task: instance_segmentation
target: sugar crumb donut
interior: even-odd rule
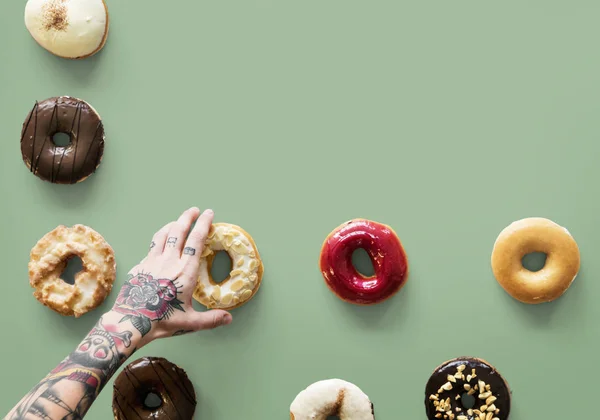
[[[329,379],[316,382],[312,384],[304,390],[299,393],[291,404],[290,409],[290,420],[325,420],[330,416],[337,416],[341,420],[374,420],[374,408],[369,398],[362,390],[352,383],[339,379]]]
[[[536,217],[523,219],[512,223],[501,232],[494,245],[491,258],[492,269],[496,279],[503,289],[514,298],[524,303],[535,304],[553,301],[565,293],[577,276],[580,266],[580,253],[577,243],[567,229],[548,219]],[[522,257],[533,252],[545,253],[547,257],[544,267],[540,271],[533,272],[526,269],[522,264]]]
[[[42,304],[63,315],[78,317],[99,306],[105,299],[111,291],[116,275],[116,264],[113,250],[100,234],[86,226],[77,224],[70,228],[61,225],[42,237],[31,250],[29,266],[28,264],[30,284],[35,290],[34,295]],[[77,255],[82,261],[83,269],[75,275],[75,283],[71,285],[62,280],[60,276],[66,267],[68,260]]]
[[[264,268],[255,243],[251,236],[239,226],[226,223],[214,223],[211,227],[201,256],[198,282],[193,295],[198,302],[210,309],[224,309],[229,310],[239,307],[251,299],[257,292],[261,284]],[[227,278],[218,284],[214,281],[211,275],[212,263],[217,252],[223,250],[227,252],[232,262],[232,269]]]
[[[103,48],[107,40],[109,28],[109,17],[107,5],[103,0],[28,0],[25,9],[25,26],[38,44],[51,53],[57,56],[69,59],[80,59],[92,56]]]

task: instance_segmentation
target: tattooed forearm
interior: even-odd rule
[[[135,328],[140,332],[142,336],[146,335],[152,329],[152,321],[159,321],[168,318],[176,310],[184,312],[183,302],[178,299],[179,287],[175,280],[167,279],[155,279],[149,274],[139,273],[130,277],[122,288],[116,302],[114,310],[124,315],[120,322],[130,321]]]
[[[194,248],[190,247],[185,247],[183,253],[186,255],[191,255],[191,256],[195,255],[196,251]]]
[[[116,322],[105,322],[102,317],[77,348],[46,377],[27,394],[5,419],[18,420],[33,418],[75,420],[83,418],[85,414],[103,387],[120,365],[124,362],[131,352],[133,332],[118,327]],[[117,319],[116,313],[113,318]]]

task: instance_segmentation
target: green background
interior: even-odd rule
[[[432,370],[443,361],[463,354],[486,358],[499,369],[513,388],[513,420],[593,417],[597,409],[597,359],[600,342],[600,286],[598,178],[600,61],[598,49],[600,4],[597,0],[462,1],[350,0],[108,1],[112,27],[105,50],[93,58],[75,62],[54,57],[38,46],[23,25],[24,0],[0,4],[0,244],[2,269],[0,315],[0,415],[8,411],[31,387],[72,350],[117,296],[114,290],[101,308],[79,319],[61,317],[34,300],[26,272],[30,249],[40,237],[58,225],[87,224],[102,234],[115,250],[118,264],[117,291],[129,269],[143,257],[154,231],[191,205],[214,208],[217,221],[239,224],[256,239],[266,270],[261,290],[251,302],[233,312],[234,324],[216,331],[154,342],[138,354],[164,356],[187,370],[198,392],[197,419],[230,420],[286,419],[292,398],[312,382],[335,376],[356,383],[371,397],[379,420],[424,418],[423,389]],[[97,173],[77,186],[59,186],[43,182],[28,172],[21,160],[19,145],[21,125],[35,101],[58,95],[76,96],[90,102],[103,117],[107,133],[105,157]],[[373,307],[356,307],[342,302],[326,288],[317,266],[321,242],[338,224],[359,216],[391,225],[404,243],[409,258],[410,278],[404,289],[390,301]],[[551,304],[528,306],[511,299],[495,282],[489,263],[494,238],[510,222],[528,216],[547,217],[568,228],[581,246],[581,273],[566,295]],[[91,409],[89,419],[111,419],[112,381]]]

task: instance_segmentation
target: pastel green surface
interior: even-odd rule
[[[27,276],[29,251],[39,238],[59,224],[85,223],[100,232],[116,250],[118,269],[117,291],[127,273],[144,255],[153,232],[191,205],[215,208],[216,220],[240,225],[254,236],[264,261],[265,275],[260,292],[250,303],[235,311],[233,325],[212,332],[155,342],[138,354],[163,356],[187,370],[199,397],[196,419],[229,420],[287,419],[289,405],[297,393],[316,380],[337,377],[356,383],[374,400],[377,420],[424,419],[423,390],[431,371],[441,362],[460,355],[481,356],[497,366],[513,388],[513,420],[587,418],[596,411],[597,358],[600,341],[600,284],[598,183],[600,60],[598,49],[600,3],[592,0],[470,1],[255,0],[176,2],[110,0],[111,31],[104,51],[80,63],[56,58],[37,46],[22,23],[25,1],[4,1],[0,6],[0,259],[3,268],[0,313],[0,416],[6,412],[75,346],[117,296],[114,291],[101,308],[77,320],[55,314],[34,300]],[[19,136],[22,122],[35,101],[58,95],[72,95],[90,102],[103,117],[107,133],[105,157],[98,172],[79,186],[58,186],[42,182],[27,171],[20,157]],[[392,225],[407,248],[411,273],[406,287],[392,299],[376,307],[355,307],[338,300],[324,285],[317,264],[321,243],[332,228],[356,216]],[[553,304],[526,306],[510,298],[495,282],[488,262],[496,235],[512,221],[529,216],[547,217],[568,228],[581,246],[582,272],[567,293]],[[112,381],[88,413],[91,420],[111,418]]]

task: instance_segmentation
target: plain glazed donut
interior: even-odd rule
[[[494,367],[483,359],[468,357],[463,357],[450,360],[437,367],[426,384],[425,397],[426,414],[428,420],[508,420],[511,406],[511,392],[506,381]],[[464,404],[471,399],[472,404]]]
[[[341,299],[351,303],[365,305],[380,303],[397,293],[405,284],[408,276],[408,264],[406,254],[396,233],[388,226],[375,222],[363,219],[355,219],[341,225],[330,233],[325,240],[322,246],[320,258],[320,269],[328,287]],[[364,248],[371,258],[375,273],[372,277],[365,277],[356,270],[352,263],[352,255],[355,249]]]
[[[41,179],[49,182],[61,184],[71,184],[83,181],[95,171],[101,162],[104,150],[105,138],[104,126],[98,113],[87,103],[79,99],[64,96],[51,98],[35,103],[24,122],[21,135],[21,147],[22,159],[31,172]],[[70,143],[65,146],[59,146],[54,143],[53,136],[58,133],[69,135]]]
[[[25,9],[25,25],[32,36],[40,46],[55,55],[70,59],[79,59],[88,57],[93,55],[102,49],[107,39],[109,27],[109,19],[108,10],[104,0],[28,0]]]
[[[114,257],[114,252],[102,236],[89,227],[81,225],[76,225],[70,228],[59,226],[40,239],[30,252],[29,273],[30,284],[35,290],[34,295],[42,304],[63,315],[78,317],[99,306],[105,299],[111,291],[116,276],[116,263]],[[69,260],[73,255],[81,258],[83,270],[76,274],[74,285],[68,284],[60,278]]]
[[[330,379],[314,383],[298,394],[290,406],[290,420],[325,420],[330,416],[338,416],[340,420],[374,420],[374,408],[368,396],[362,392],[363,391],[354,384],[338,379]]]
[[[264,270],[257,247],[252,238],[248,233],[238,226],[226,223],[214,223],[211,227],[201,257],[199,278],[193,296],[199,302],[210,309],[233,309],[242,305],[251,299],[259,289],[261,283]],[[222,250],[226,251],[231,259],[233,269],[225,280],[218,284],[213,279],[211,275],[212,263],[217,252]]]
[[[577,275],[580,267],[580,255],[577,243],[567,230],[550,220],[542,218],[526,218],[513,223],[502,231],[495,242],[491,258],[492,269],[495,277],[504,290],[514,298],[524,303],[535,304],[553,301],[562,295],[569,287]],[[522,258],[533,251],[547,254],[546,262],[543,268],[536,272],[528,271],[522,264]]]
[[[144,357],[133,362],[127,366],[115,380],[113,388],[113,412],[115,420],[165,419],[192,420],[197,402],[194,388],[185,371],[176,365],[163,358],[157,357]],[[146,397],[150,394],[154,394],[160,398],[161,402],[159,406],[154,408],[147,407],[145,403]]]

